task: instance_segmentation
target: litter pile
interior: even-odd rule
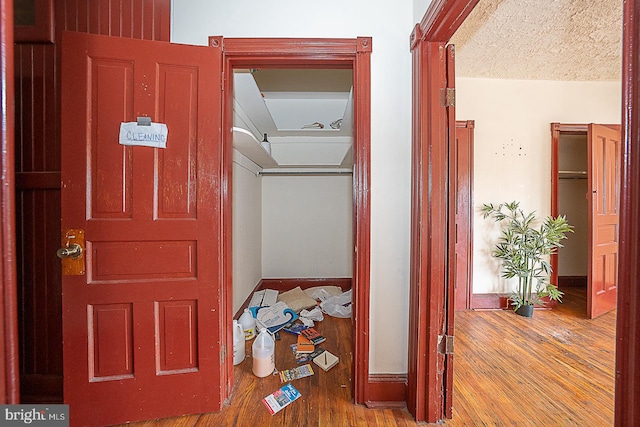
[[[245,341],[256,338],[252,346],[253,362],[253,374],[260,378],[275,374],[279,375],[281,382],[286,383],[298,379],[314,375],[314,371],[311,362],[326,372],[339,363],[339,358],[322,347],[327,339],[316,328],[316,322],[324,321],[324,315],[345,318],[351,317],[351,290],[344,292],[337,286],[322,286],[303,290],[299,287],[282,293],[272,289],[267,289],[254,292],[248,306],[238,320],[234,322],[234,364],[240,364],[244,359]],[[290,345],[293,360],[299,366],[279,371],[275,368],[275,342],[279,340],[281,331],[296,336],[296,343]],[[272,415],[300,397],[300,393],[291,384],[287,384],[263,399],[263,403]]]

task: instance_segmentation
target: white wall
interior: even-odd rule
[[[371,36],[373,49],[371,59],[371,305],[370,373],[407,373],[407,347],[410,228],[410,181],[411,111],[411,57],[409,47],[409,37],[414,26],[413,11],[413,0],[366,0],[309,2],[297,0],[174,0],[172,4],[172,42],[205,45],[209,35],[221,35],[225,37],[303,37],[354,38],[358,36]]]
[[[233,313],[237,312],[262,278],[341,278],[352,277],[353,252],[352,225],[353,218],[352,183],[351,176],[257,176],[258,167],[238,152],[234,151],[233,180]]]
[[[262,270],[263,278],[337,278],[352,277],[353,251],[352,226],[352,176],[262,176]]]
[[[261,180],[256,174],[258,168],[250,161],[234,150],[232,202],[233,216],[232,220],[233,224],[233,313],[237,312],[241,307],[247,296],[251,293],[262,277],[261,264],[262,236],[262,193]]]
[[[413,14],[415,23],[420,23],[426,12],[431,3],[431,0],[413,0]]]
[[[540,216],[548,215],[550,211],[551,122],[573,123],[620,123],[621,105],[621,84],[617,82],[573,82],[505,80],[458,78],[456,82],[456,116],[458,120],[475,120],[474,151],[474,216],[473,293],[495,293],[510,292],[512,286],[500,278],[499,266],[489,254],[498,234],[494,223],[478,214],[479,207],[484,203],[498,203],[518,200],[525,211],[536,210]]]

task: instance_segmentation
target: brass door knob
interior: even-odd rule
[[[73,243],[67,247],[63,247],[57,250],[57,256],[62,259],[68,258],[77,259],[82,255],[83,250],[81,246],[77,243]]]

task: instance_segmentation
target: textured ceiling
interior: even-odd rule
[[[460,77],[477,77],[506,79],[571,80],[589,81],[600,80],[619,80],[621,75],[622,25],[622,0],[481,0],[450,41],[456,46],[456,75]]]

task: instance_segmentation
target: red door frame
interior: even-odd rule
[[[637,332],[637,326],[640,322],[640,289],[637,285],[640,281],[640,229],[638,220],[640,216],[640,71],[638,66],[640,59],[640,6],[636,0],[624,1],[623,10],[622,96],[622,145],[621,150],[622,168],[620,212],[618,305],[617,303],[615,418],[615,425],[619,427],[640,424],[640,336]]]
[[[474,119],[465,121],[456,121],[456,144],[451,148],[452,159],[451,176],[456,188],[452,195],[452,202],[456,208],[454,213],[455,223],[455,234],[451,237],[455,239],[455,252],[451,257],[455,259],[458,254],[464,254],[465,261],[461,267],[457,260],[453,265],[455,285],[455,311],[470,310],[472,293],[471,284],[472,275],[473,235],[472,223],[473,213],[473,163]],[[467,271],[462,281],[458,273],[460,268]],[[467,141],[461,148],[460,136],[466,137]],[[464,289],[459,285],[464,283]],[[461,173],[464,179],[460,179]]]
[[[1,351],[0,386],[0,404],[19,404],[19,389],[17,291],[15,244],[14,127],[14,65],[13,2],[3,1],[0,5],[0,67],[1,71],[0,98],[2,102],[0,120],[1,131],[0,138],[0,171],[1,175],[0,204],[0,219],[2,223],[0,230],[0,244],[2,248],[2,260],[0,264],[0,347]]]
[[[440,91],[447,86],[445,43],[421,41],[420,29],[417,25],[412,35],[414,103],[412,141],[412,188],[409,329],[409,356],[407,402],[408,409],[418,421],[436,422],[445,418],[444,401],[444,355],[440,352],[439,340],[445,333],[448,250],[447,246],[448,238],[447,230],[448,220],[447,202],[448,180],[447,111],[440,101]]]
[[[446,88],[453,87],[453,69],[447,69],[448,55],[453,59],[453,51],[446,48],[446,43],[478,1],[435,1],[430,6],[421,23],[416,26],[411,36],[411,49],[413,53],[413,92],[411,261],[409,315],[409,338],[407,406],[417,421],[437,422],[451,415],[452,402],[450,388],[452,384],[453,354],[448,355],[447,336],[453,333],[453,298],[447,299],[451,291],[449,260],[453,251],[447,229],[451,216],[448,197],[450,183],[448,178],[449,160],[448,137],[455,132],[455,120],[446,100]]]
[[[637,65],[640,60],[640,7],[635,0],[624,1],[623,12],[622,122],[623,131],[620,224],[620,252],[617,321],[615,426],[640,425],[640,364],[636,355],[640,352],[640,337],[636,332],[636,325],[640,323],[640,288],[634,285],[640,282],[640,228],[638,221],[640,214],[640,115],[640,69]],[[427,370],[436,365],[424,361],[435,348],[429,329],[421,329],[418,334],[409,334],[409,377],[407,405],[418,421],[436,422],[443,414],[444,396],[438,395]],[[419,43],[446,43],[459,27],[479,0],[434,0],[412,35],[412,47]],[[433,71],[434,60],[429,58],[426,49],[418,62],[414,59],[414,84],[424,81],[420,92],[414,92],[414,147],[439,142],[428,140],[445,126],[446,120],[429,109],[427,94],[439,90],[438,81],[429,77],[429,71]],[[425,277],[410,291],[410,332],[416,326],[427,327],[433,318],[428,315],[434,303],[432,298],[442,297],[445,283]],[[412,221],[417,218],[430,219],[430,227],[445,229],[447,216],[429,217],[431,206],[421,199],[416,200],[417,192],[411,195],[419,205],[412,212]],[[427,271],[434,260],[427,257],[420,257],[419,271]],[[419,254],[420,241],[412,238],[412,259]],[[413,159],[413,174],[420,173],[418,160]],[[437,128],[428,134],[422,124],[429,124]],[[411,284],[416,279],[412,265]],[[438,162],[445,161],[440,158],[433,159]],[[446,237],[436,236],[440,240]]]
[[[355,297],[352,319],[353,325],[353,373],[353,399],[356,404],[363,404],[369,400],[369,339],[370,269],[370,72],[370,57],[372,49],[371,37],[360,37],[353,39],[226,38],[210,37],[209,46],[223,45],[224,64],[223,119],[223,155],[224,173],[223,180],[224,196],[223,205],[224,267],[223,313],[226,320],[223,324],[230,325],[232,317],[232,232],[232,160],[233,156],[232,137],[233,115],[233,69],[265,67],[280,68],[340,68],[353,70],[354,114],[353,221],[353,243],[355,248],[352,286]],[[228,395],[233,385],[233,367],[227,357]],[[232,348],[233,340],[231,328],[226,327],[227,348]]]
[[[561,134],[569,135],[574,134],[587,134],[588,124],[567,124],[555,122],[551,124],[551,209],[550,214],[555,217],[559,214],[558,209],[559,173],[559,162],[560,138]],[[550,278],[551,283],[558,285],[558,253],[551,255],[550,260],[552,271]]]

